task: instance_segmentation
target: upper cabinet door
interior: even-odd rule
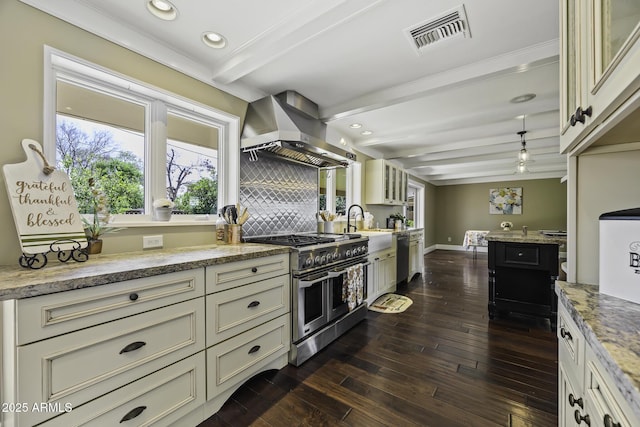
[[[561,80],[562,84],[561,97],[561,151],[565,153],[575,149],[600,124],[606,119],[640,88],[640,3],[636,0],[569,0],[560,2],[561,21]]]

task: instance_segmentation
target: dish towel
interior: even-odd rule
[[[343,287],[343,302],[347,302],[349,311],[352,310],[363,302],[364,289],[363,270],[362,263],[355,266],[348,267],[346,271],[347,278],[344,286]]]

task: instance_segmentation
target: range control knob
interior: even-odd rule
[[[306,259],[304,265],[306,266],[304,267],[309,267],[313,266],[314,262],[313,258],[311,257],[310,257]]]
[[[315,265],[320,265],[321,261],[321,260],[320,256],[316,256],[314,260]]]
[[[320,263],[322,264],[326,264],[327,262],[327,258],[324,254],[321,258],[321,259]]]
[[[339,259],[339,254],[340,253],[337,252],[333,253],[332,257],[333,261],[335,261]]]
[[[351,257],[351,250],[349,249],[347,249],[345,253],[345,255],[347,258]]]
[[[363,254],[367,252],[368,247],[366,246],[362,246],[361,249],[361,254]]]

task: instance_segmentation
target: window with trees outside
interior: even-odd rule
[[[80,213],[92,213],[92,190],[98,189],[106,194],[111,214],[150,214],[153,200],[166,197],[175,203],[174,214],[195,215],[211,215],[214,220],[219,207],[229,202],[221,198],[221,190],[234,188],[221,182],[228,179],[220,173],[224,168],[219,149],[221,130],[229,138],[229,130],[219,112],[197,103],[150,88],[106,75],[102,81],[96,78],[95,70],[89,69],[84,75],[74,68],[70,73],[54,66],[55,98],[55,165],[69,175],[78,204]],[[50,147],[46,153],[52,154]]]
[[[319,211],[329,211],[336,214],[346,214],[347,206],[347,168],[341,168],[323,168],[319,169]]]

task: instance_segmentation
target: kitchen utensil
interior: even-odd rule
[[[230,223],[234,224],[237,224],[238,214],[238,213],[237,209],[235,205],[232,205],[230,208],[230,215],[232,222]]]
[[[249,214],[247,208],[243,208],[241,215],[240,215],[238,220],[238,224],[242,225],[243,224],[248,220],[249,216]]]

